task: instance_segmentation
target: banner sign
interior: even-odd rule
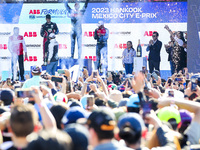
[[[122,53],[126,46],[127,41],[132,41],[134,49],[137,49],[138,39],[140,39],[142,48],[142,57],[148,57],[148,52],[145,51],[154,31],[159,32],[159,40],[163,43],[161,51],[161,70],[169,70],[168,54],[165,52],[164,44],[167,44],[170,39],[170,34],[163,28],[167,23],[173,31],[187,31],[187,2],[163,2],[145,3],[139,2],[137,3],[89,3],[82,20],[82,59],[91,59],[92,61],[96,61],[96,44],[97,42],[94,38],[94,32],[97,27],[98,21],[103,20],[105,27],[109,30],[108,47],[108,70],[124,70],[122,63]],[[57,24],[59,29],[59,34],[55,36],[59,44],[59,51],[58,55],[63,58],[71,57],[71,40],[70,36],[71,30],[71,20],[67,11],[65,8],[64,3],[26,4],[19,3],[13,4],[0,4],[0,75],[2,71],[11,71],[11,66],[10,59],[11,55],[8,49],[8,40],[9,36],[13,35],[13,27],[19,27],[20,33],[24,38],[26,45],[28,54],[28,58],[24,60],[25,69],[26,71],[30,70],[30,66],[43,64],[43,37],[40,36],[41,25],[46,22],[45,18],[46,14],[51,14],[52,18],[51,20]],[[78,58],[78,51],[77,42],[76,40],[75,51],[75,58]],[[74,3],[70,3],[69,6],[74,10]],[[85,3],[80,3],[80,7],[81,9]]]

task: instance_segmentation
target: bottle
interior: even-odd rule
[[[142,48],[140,43],[140,39],[138,40],[137,53],[137,57],[142,57]]]

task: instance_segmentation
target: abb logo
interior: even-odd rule
[[[59,44],[59,49],[67,49],[67,44]]]
[[[88,32],[84,32],[84,36],[89,37],[93,37],[95,32],[90,31]]]
[[[2,49],[6,50],[7,48],[7,44],[0,44],[0,49]]]
[[[127,44],[123,43],[125,44],[116,44],[115,43],[114,48],[126,49],[127,48]]]
[[[29,56],[29,57],[24,59],[24,61],[37,61],[37,56]]]
[[[92,61],[96,61],[96,59],[97,61],[96,56],[85,56],[85,59],[91,59]]]
[[[145,31],[144,36],[152,36],[153,34],[153,32],[158,32],[156,31]]]
[[[25,32],[24,35],[24,37],[37,37],[37,32]]]
[[[40,10],[30,10],[29,14],[40,14]]]

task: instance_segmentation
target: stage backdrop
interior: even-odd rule
[[[83,54],[82,58],[96,60],[96,42],[93,37],[94,31],[97,27],[97,22],[102,19],[105,23],[105,27],[109,29],[108,50],[108,70],[123,70],[121,54],[126,47],[126,42],[130,40],[133,42],[133,46],[136,50],[138,42],[139,38],[142,46],[142,56],[144,57],[148,56],[146,49],[148,43],[152,36],[153,31],[156,31],[160,34],[159,39],[163,44],[161,52],[161,70],[169,70],[169,62],[167,61],[168,55],[165,50],[164,44],[167,44],[170,39],[169,34],[164,28],[165,24],[168,24],[173,31],[186,31],[187,27],[187,2],[154,2],[144,3],[138,2],[140,3],[89,3],[83,18],[82,29],[82,46]],[[52,22],[56,22],[60,32],[56,37],[59,44],[59,57],[69,57],[71,49],[70,38],[71,22],[63,3],[35,4],[4,4],[0,4],[0,72],[10,70],[10,57],[11,55],[7,48],[8,39],[13,33],[13,27],[18,26],[20,29],[20,34],[24,36],[24,37],[28,52],[28,58],[25,62],[25,70],[29,70],[31,65],[42,65],[42,43],[43,39],[40,35],[41,26],[45,21],[45,14],[51,14],[52,18]],[[75,58],[77,58],[77,47],[76,45]],[[72,3],[69,5],[73,8],[74,4]]]

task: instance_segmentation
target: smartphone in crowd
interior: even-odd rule
[[[69,81],[67,81],[66,86],[66,92],[68,93],[72,92],[71,87],[72,89],[71,82]]]
[[[175,77],[175,82],[180,82],[184,79],[183,78],[177,77],[176,79]]]
[[[6,81],[8,86],[11,86],[12,85],[11,78],[7,78]]]
[[[94,70],[93,73],[93,78],[97,78],[97,70]]]
[[[196,91],[197,85],[197,83],[195,82],[197,82],[196,78],[192,78],[191,81],[191,90],[192,92]]]
[[[190,81],[188,78],[186,81],[186,86],[187,88],[188,84]]]
[[[94,104],[94,96],[92,95],[88,95],[87,98],[87,107],[92,107]]]
[[[24,98],[28,97],[30,98],[34,97],[31,95],[33,94],[33,90],[28,88],[29,89],[23,89],[20,88],[16,89],[16,94],[18,98]]]
[[[170,77],[168,80],[168,86],[171,86],[172,80]]]
[[[63,78],[58,76],[52,76],[51,79],[51,81],[58,82],[62,83],[63,82]]]
[[[154,72],[153,71],[152,75],[157,82],[158,80],[158,75]]]
[[[169,90],[168,93],[168,97],[174,97],[174,91],[173,90]]]
[[[151,74],[149,72],[147,75],[147,81],[149,82],[151,78]]]
[[[57,70],[58,74],[65,74],[65,70],[61,69],[59,69]]]
[[[21,83],[18,83],[14,84],[14,89],[22,88],[21,87]]]
[[[142,104],[143,116],[144,118],[146,114],[150,114],[150,112],[152,108],[152,102],[150,101],[146,101],[142,102]]]
[[[40,81],[40,85],[44,85],[48,87],[48,81]]]

